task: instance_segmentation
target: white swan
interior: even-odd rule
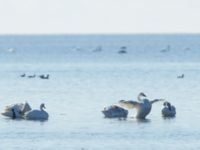
[[[163,103],[164,107],[162,110],[162,113],[163,117],[174,117],[176,114],[176,108],[168,102],[165,102]]]
[[[0,113],[3,115],[7,117],[14,118],[22,118],[25,112],[30,111],[31,109],[30,105],[26,102],[24,103],[20,103],[9,105],[5,107],[4,112]]]
[[[40,106],[40,110],[32,110],[28,112],[25,113],[24,118],[28,120],[47,120],[49,116],[47,112],[43,110],[45,109],[42,109],[46,107],[45,106],[43,102]]]
[[[138,101],[140,102],[135,101],[131,101],[130,99],[130,101],[120,100],[119,103],[122,107],[123,106],[129,108],[135,108],[137,109],[137,113],[135,117],[139,119],[145,119],[146,116],[150,113],[152,106],[152,104],[159,101],[163,101],[163,99],[159,99],[151,100],[151,101],[147,99],[145,94],[144,93],[140,93],[138,96]]]
[[[126,118],[128,114],[128,110],[125,109],[119,106],[115,105],[110,105],[112,106],[107,107],[106,106],[102,112],[105,116],[105,117],[110,118]]]

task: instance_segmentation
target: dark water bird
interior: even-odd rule
[[[191,51],[192,50],[188,47],[183,50],[187,51]]]
[[[169,52],[171,50],[171,46],[169,45],[168,44],[166,48],[161,50],[160,52],[164,53],[165,52]]]
[[[164,108],[162,109],[162,113],[163,117],[174,117],[176,114],[176,108],[168,102],[167,101],[163,103]]]
[[[101,52],[102,51],[102,47],[100,46],[96,47],[92,52]]]
[[[118,52],[120,54],[126,54],[127,52],[127,47],[126,46],[122,46]]]
[[[35,74],[33,75],[26,76],[29,78],[35,78],[37,76]]]
[[[159,101],[163,101],[165,99],[157,99],[151,100],[147,99],[145,94],[141,92],[142,93],[139,93],[138,97],[138,101],[134,101],[130,100],[126,101],[124,100],[120,100],[119,103],[120,105],[131,109],[132,108],[136,108],[137,112],[135,117],[138,119],[145,119],[146,116],[150,113],[152,106],[152,104]]]
[[[102,112],[105,116],[107,118],[126,118],[128,114],[128,110],[125,109],[119,106],[115,105],[110,105],[112,106],[107,107],[106,106]]]
[[[25,77],[26,76],[25,72],[24,74],[20,75],[21,77]]]
[[[43,75],[38,76],[42,79],[49,79],[49,74],[45,75],[47,76]]]
[[[186,76],[183,74],[176,77],[178,78],[181,79],[179,78],[184,78]]]

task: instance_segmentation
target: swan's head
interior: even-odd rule
[[[43,108],[46,108],[44,103],[43,102],[40,106],[41,111]]]
[[[163,103],[164,106],[169,108],[170,111],[171,109],[171,104],[170,103],[166,101],[166,102]]]
[[[171,104],[169,102],[165,101],[163,104],[163,106],[169,106]]]
[[[146,97],[147,97],[142,91],[140,94],[139,92],[138,99],[140,101]]]
[[[138,95],[145,97],[147,96],[142,92]]]

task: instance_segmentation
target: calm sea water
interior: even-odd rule
[[[31,104],[32,108],[38,108],[43,101],[46,105],[46,110],[50,116],[49,120],[44,122],[37,121],[15,120],[10,119],[0,116],[0,149],[5,150],[11,150],[15,149],[20,150],[87,150],[130,150],[134,149],[143,150],[161,150],[159,149],[183,150],[187,149],[194,150],[200,150],[200,145],[199,141],[200,137],[200,99],[200,35],[186,35],[84,35],[14,36],[0,36],[0,110],[3,110],[6,105],[14,103],[27,101]],[[138,92],[145,92],[149,99],[160,98],[164,98],[177,107],[177,116],[172,119],[165,119],[161,117],[162,102],[154,104],[151,112],[144,121],[139,121],[133,118],[135,111],[131,109],[129,116],[126,120],[112,119],[105,119],[101,111],[104,107],[115,103],[121,99],[136,99]],[[42,80],[37,77],[32,79],[19,77],[24,73],[31,75],[50,74],[50,80]],[[119,54],[118,52],[122,46],[126,46],[127,54]],[[181,79],[177,79],[177,75],[185,74],[185,78]]]

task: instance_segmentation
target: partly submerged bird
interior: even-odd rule
[[[127,51],[127,47],[126,46],[122,46],[118,52],[120,54],[126,54],[127,53],[126,49]]]
[[[28,120],[47,120],[49,116],[47,112],[45,110],[44,112],[45,105],[43,102],[40,106],[40,110],[34,109],[36,110],[32,110],[30,111],[25,113],[24,118]]]
[[[35,74],[33,75],[26,76],[29,78],[35,78],[37,76]]]
[[[26,102],[24,103],[18,103],[6,106],[4,110],[4,112],[0,113],[3,115],[7,117],[14,118],[22,118],[25,113],[26,112],[31,110],[31,109],[30,105]]]
[[[176,114],[176,108],[168,102],[167,101],[163,103],[164,107],[162,110],[162,113],[163,117],[174,117]]]
[[[45,75],[47,76],[43,75],[38,76],[42,79],[49,79],[49,74]]]
[[[21,77],[25,77],[26,76],[25,72],[24,74],[20,75]]]
[[[107,118],[126,118],[128,114],[128,110],[125,109],[119,106],[115,105],[110,105],[112,106],[107,107],[106,106],[102,112],[105,116]]]
[[[129,101],[121,100],[119,102],[120,105],[131,109],[131,108],[135,108],[137,109],[137,113],[135,117],[139,119],[145,119],[146,116],[150,113],[152,106],[152,104],[159,101],[163,101],[163,99],[148,100],[146,97],[147,96],[143,93],[140,93],[138,96],[138,101],[134,101],[130,100]]]
[[[178,76],[176,77],[178,78],[184,78],[185,75],[183,74]]]

